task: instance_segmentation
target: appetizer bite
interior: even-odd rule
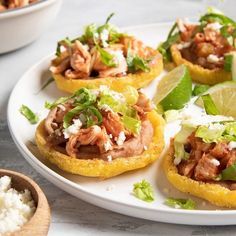
[[[159,116],[153,108],[150,100],[141,92],[131,87],[127,87],[123,94],[110,89],[106,86],[100,86],[100,89],[90,89],[82,88],[69,97],[63,97],[51,104],[47,103],[46,104],[50,111],[46,119],[41,122],[36,131],[36,142],[41,153],[51,162],[55,164],[60,168],[68,172],[85,176],[108,178],[122,173],[128,171],[144,167],[156,160],[163,149],[164,145],[164,140],[163,136],[164,122],[161,116]]]
[[[39,1],[37,0],[0,0],[0,12],[3,11],[7,10],[12,9],[23,7],[35,2]]]
[[[80,88],[89,86],[98,87],[101,85],[106,85],[113,88],[122,87],[129,85],[138,88],[144,87],[148,84],[160,74],[163,68],[162,55],[157,51],[150,47],[146,46],[140,41],[134,37],[118,31],[119,30],[109,23],[110,19],[113,15],[111,14],[103,25],[99,26],[92,24],[87,26],[82,36],[72,40],[67,38],[58,42],[56,53],[56,57],[52,60],[50,69],[56,82],[57,86],[60,90],[66,91],[72,93],[76,91]]]
[[[182,128],[172,141],[170,149],[164,160],[164,169],[168,179],[175,187],[181,191],[194,195],[207,200],[213,204],[224,207],[236,207],[236,122],[233,118],[221,116],[212,116],[208,115],[196,120],[186,121],[182,123]]]
[[[170,31],[166,41],[161,44],[158,49],[162,54],[167,66],[171,61],[176,65],[185,64],[189,69],[193,80],[200,83],[212,85],[221,82],[228,80],[236,79],[236,27],[236,23],[231,19],[220,12],[210,9],[207,14],[201,17],[198,23],[192,23],[179,19],[175,23]]]

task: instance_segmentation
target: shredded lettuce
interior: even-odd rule
[[[63,45],[67,45],[69,47],[73,46],[72,45],[72,40],[70,40],[67,36],[66,38],[62,40],[57,43],[56,53],[56,57],[57,55],[59,57],[61,54],[61,46]]]
[[[90,40],[94,41],[93,42],[98,40],[97,28],[96,24],[92,23],[94,24],[91,24],[85,27],[84,33],[79,39],[82,43],[86,43]]]
[[[60,97],[60,98],[55,101],[56,102],[51,103],[47,101],[45,102],[44,107],[51,110],[52,109],[59,105],[60,104],[62,104],[69,100],[71,97]]]
[[[135,134],[139,134],[141,129],[141,121],[138,119],[136,119],[125,115],[121,118],[123,125],[124,123],[125,128],[131,132],[131,133]]]
[[[98,101],[98,105],[99,109],[104,109],[102,108],[107,107],[113,111],[121,114],[125,114],[127,109],[128,109],[126,104],[122,102],[117,99],[116,99],[108,92],[104,92],[106,93],[101,93],[101,94]],[[105,108],[104,110],[106,110]]]
[[[236,164],[233,164],[222,171],[219,177],[221,177],[218,179],[222,180],[225,180],[236,181]]]
[[[191,210],[197,209],[196,208],[196,202],[191,199],[174,198],[168,198],[165,200],[165,204],[171,207],[184,209]]]
[[[151,202],[154,201],[154,192],[152,187],[151,184],[144,179],[142,181],[134,184],[133,187],[133,193],[136,198],[137,196],[137,198],[147,202]]]
[[[177,134],[174,139],[174,145],[175,155],[174,153],[175,159],[175,164],[179,164],[183,158],[184,159],[187,160],[189,157],[189,153],[186,152],[184,148],[184,144],[186,143],[187,139],[195,129],[195,127],[187,126],[188,125],[183,125],[181,129]]]
[[[216,124],[212,124],[198,127],[195,134],[196,137],[202,138],[205,143],[208,143],[217,142],[222,135],[225,129],[224,125],[217,123]]]
[[[122,92],[122,93],[124,96],[128,105],[133,105],[137,103],[139,97],[139,93],[138,92],[134,87],[130,86],[126,86]]]
[[[236,25],[235,21],[221,13],[214,11],[215,12],[211,12],[213,11],[209,12],[200,18],[200,22],[217,22],[221,24],[222,25],[230,25],[234,26]]]
[[[179,32],[176,32],[177,28],[177,23],[175,23],[172,27],[167,37],[166,41],[161,43],[158,47],[158,51],[162,54],[164,61],[165,62],[170,62],[172,61],[170,49],[171,45],[172,45],[178,41],[179,41],[180,37],[180,36]]]
[[[84,115],[86,122],[86,127],[89,127],[96,124],[100,124],[102,121],[102,116],[98,109],[93,106],[89,106],[79,105],[75,107],[68,112],[66,114],[63,119],[63,126],[64,128],[68,128],[71,124],[73,117],[78,116],[82,113]]]
[[[164,117],[167,123],[174,121],[181,118],[181,110],[177,110],[173,109],[172,110],[168,110],[164,112]]]
[[[84,106],[89,105],[90,105],[96,102],[96,98],[95,94],[91,92],[92,91],[86,88],[82,88],[78,90],[72,95],[67,97],[61,97],[52,103],[46,101],[44,106],[48,109],[52,109],[59,105],[59,104],[63,104],[67,102],[69,100],[73,98],[74,98],[74,103],[75,105],[79,104],[83,104]]]
[[[126,62],[127,60],[128,70],[129,72],[133,73],[137,71],[141,71],[140,70],[145,72],[149,72],[150,71],[150,67],[148,65],[147,60],[146,60],[142,58],[137,55],[135,55],[131,52],[130,48],[128,48]]]
[[[205,143],[219,142],[224,141],[236,141],[236,122],[227,122],[223,123],[219,122],[217,123],[213,123],[206,125],[200,126],[197,128],[196,133],[195,132],[196,137],[202,138]]]
[[[100,26],[98,26],[95,24],[91,24],[86,27],[84,33],[81,37],[77,38],[83,43],[86,43],[91,42],[95,44],[97,44],[104,47],[108,44],[112,44],[118,42],[120,39],[124,34],[119,32],[118,31],[114,26],[109,23],[111,19],[114,15],[114,13],[111,13],[107,18],[104,24]],[[107,39],[103,39],[102,35],[103,35],[106,30],[108,34],[108,38]]]
[[[67,128],[71,125],[73,118],[80,118],[83,125],[83,127],[88,127],[102,122],[102,116],[101,111],[109,111],[117,113],[121,116],[121,121],[124,125],[125,128],[134,134],[139,134],[141,127],[141,122],[138,115],[136,110],[129,104],[127,100],[134,105],[137,101],[138,92],[135,89],[136,93],[131,89],[126,93],[126,96],[118,92],[104,88],[99,91],[95,92],[94,89],[81,88],[72,95],[67,97],[62,97],[58,99],[52,103],[45,101],[45,108],[52,109],[56,107],[60,104],[63,104],[69,101],[73,107],[72,109],[67,112],[64,116],[63,121],[63,127]],[[132,95],[133,96],[130,100],[126,98]]]
[[[115,63],[115,59],[114,55],[111,54],[102,48],[97,44],[96,49],[97,47],[97,49],[100,54],[101,60],[103,64],[108,66],[111,67],[116,67],[118,66],[116,62]]]
[[[39,117],[28,107],[26,105],[22,105],[19,110],[22,115],[26,117],[26,118],[31,124],[35,124],[39,121]]]
[[[83,88],[79,89],[79,90],[75,92],[74,96],[73,96],[75,100],[74,103],[77,104],[77,103],[79,104],[83,104],[85,106],[93,104],[96,102],[96,98],[97,99],[95,94],[91,92],[92,91],[86,88]]]

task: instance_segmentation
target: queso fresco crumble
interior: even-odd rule
[[[11,187],[11,178],[8,176],[4,176],[0,178],[0,235],[4,235],[15,231],[20,229],[33,215],[36,209],[35,204],[31,196],[30,190],[26,189],[21,192],[19,192]]]

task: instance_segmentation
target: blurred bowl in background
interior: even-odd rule
[[[32,42],[38,38],[51,24],[55,20],[56,16],[59,11],[61,4],[62,0],[42,0],[35,3],[28,5],[24,7],[0,12],[0,53],[4,53],[12,51],[22,47]]]

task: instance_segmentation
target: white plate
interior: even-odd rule
[[[41,120],[45,117],[48,111],[44,107],[44,102],[53,100],[65,94],[57,90],[54,83],[50,84],[46,89],[40,91],[40,89],[50,76],[48,69],[50,61],[52,56],[48,56],[30,69],[24,74],[15,87],[10,97],[8,109],[8,119],[10,131],[15,142],[20,151],[27,161],[40,173],[46,178],[60,188],[77,197],[96,205],[113,211],[132,216],[157,221],[173,223],[197,225],[226,225],[235,224],[236,210],[219,209],[202,200],[192,197],[198,204],[198,210],[189,210],[173,209],[165,205],[164,202],[166,197],[181,197],[188,198],[191,196],[181,193],[176,190],[169,184],[164,175],[160,164],[161,160],[143,169],[126,173],[116,177],[106,180],[101,180],[93,178],[89,178],[65,173],[47,162],[39,153],[34,144],[34,134],[36,126],[30,125],[26,119],[19,113],[19,109],[22,104],[29,106],[33,111],[37,111],[40,115]],[[135,35],[149,45],[156,47],[159,41],[165,40],[170,24],[154,24],[127,28],[128,32]],[[135,198],[132,194],[132,190],[133,184],[142,180],[145,179],[151,183],[154,188],[156,200],[152,203],[147,203]],[[166,126],[166,141],[178,130],[178,126],[174,124]],[[158,79],[144,90],[148,96],[152,97]]]

